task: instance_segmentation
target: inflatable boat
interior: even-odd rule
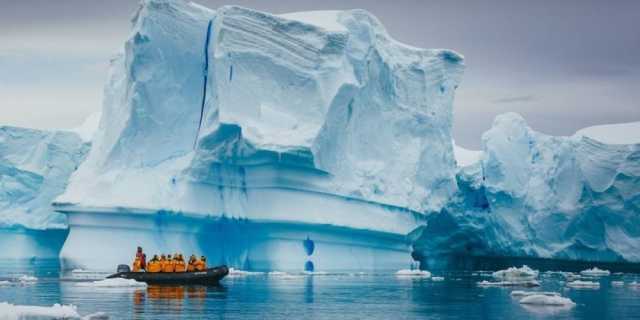
[[[164,273],[160,272],[156,273],[144,272],[131,272],[127,266],[118,266],[118,272],[107,277],[108,278],[117,278],[132,279],[140,282],[144,282],[150,284],[170,284],[174,285],[178,284],[193,285],[217,285],[221,279],[228,275],[229,271],[227,267],[223,265],[201,271],[187,272],[180,272]]]

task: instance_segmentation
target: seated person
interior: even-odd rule
[[[147,272],[157,273],[162,271],[162,267],[161,262],[158,257],[157,255],[154,255],[152,259],[148,262],[147,267]]]
[[[181,254],[178,254],[175,260],[175,263],[174,272],[185,272],[186,270],[186,265]]]
[[[167,259],[164,264],[162,268],[162,272],[168,272],[170,273],[175,271],[175,263],[174,259],[172,259],[171,255],[167,255]]]
[[[201,256],[200,260],[197,260],[195,263],[195,270],[198,271],[205,271],[207,267],[206,266],[206,258],[205,256]]]
[[[195,264],[197,260],[196,256],[193,253],[189,260],[188,264],[187,269],[188,272],[192,272],[195,271]]]
[[[132,267],[132,271],[135,272],[140,272],[142,268],[142,264],[141,259],[137,256],[136,256],[133,263]]]

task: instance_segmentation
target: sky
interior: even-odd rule
[[[213,8],[231,3],[277,14],[307,10],[364,9],[376,15],[395,39],[416,47],[453,49],[465,56],[466,69],[454,103],[454,138],[459,145],[474,149],[480,149],[482,133],[490,128],[495,115],[511,111],[520,113],[535,130],[554,135],[570,135],[580,128],[598,124],[640,121],[640,1],[633,0],[605,1],[600,0],[524,1],[515,0],[459,1],[455,0],[441,1],[396,0],[392,1],[336,0],[280,0],[276,1],[242,0],[231,1],[198,0],[194,2]],[[73,128],[80,125],[87,116],[101,109],[102,92],[108,69],[109,59],[118,52],[127,37],[131,18],[138,5],[136,0],[58,0],[0,0],[0,124],[47,129]]]

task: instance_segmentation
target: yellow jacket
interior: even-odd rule
[[[162,266],[162,272],[174,272],[175,270],[175,264],[174,260],[165,260],[164,264]]]

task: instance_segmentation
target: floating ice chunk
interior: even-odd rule
[[[240,270],[233,268],[229,268],[229,271],[228,276],[233,277],[253,276],[260,275],[264,275],[264,272],[258,272],[250,271]]]
[[[403,269],[396,272],[396,276],[401,277],[411,277],[426,278],[430,278],[432,274],[428,271],[424,270],[417,270]]]
[[[30,319],[34,318],[59,319],[81,319],[74,305],[65,305],[55,304],[50,307],[19,305],[14,305],[3,301],[0,305],[0,315],[2,315],[2,319]]]
[[[147,284],[143,282],[139,282],[133,279],[113,278],[111,279],[106,279],[97,281],[87,282],[83,282],[76,284],[79,286],[93,287],[108,288],[132,287],[147,287]]]
[[[539,272],[528,267],[525,265],[520,268],[515,267],[511,267],[505,270],[496,271],[492,274],[493,278],[500,280],[507,281],[523,281],[532,280],[538,277]]]
[[[573,288],[582,288],[595,289],[599,289],[601,285],[597,282],[587,281],[575,280],[577,281],[567,282],[566,286]]]
[[[534,291],[529,291],[515,290],[516,291],[512,291],[510,295],[513,297],[524,297],[534,295],[556,296],[560,296],[561,295],[557,292]]]
[[[571,299],[555,295],[534,294],[534,295],[525,296],[525,297],[519,300],[519,303],[524,304],[532,305],[551,306],[575,306],[575,303]]]
[[[443,277],[435,276],[430,278],[432,279],[430,280],[438,282],[440,281],[444,281],[446,279]]]
[[[635,281],[631,282],[629,285],[629,287],[634,288],[640,288],[640,283],[639,283]]]
[[[12,284],[11,283],[11,282],[4,280],[2,281],[0,281],[0,286],[4,286]]]
[[[624,286],[624,281],[611,281],[611,286],[616,287],[620,287]]]
[[[594,268],[581,271],[580,274],[584,276],[597,277],[604,276],[608,276],[611,274],[610,271],[606,270],[603,270],[596,267],[594,267]]]
[[[512,287],[516,286],[527,287],[536,287],[541,286],[539,282],[535,280],[508,281],[500,281],[492,282],[484,280],[482,281],[477,283],[478,286],[483,287]]]
[[[109,318],[109,317],[106,313],[102,312],[96,312],[82,317],[82,320],[108,320]]]
[[[22,275],[15,279],[19,282],[22,283],[31,283],[39,281],[37,280],[39,279],[33,276],[23,275]]]

